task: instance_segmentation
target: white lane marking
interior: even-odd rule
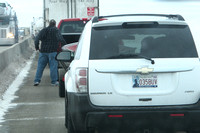
[[[63,119],[66,117],[64,116],[60,116],[58,117],[42,117],[34,118],[36,117],[32,118],[27,118],[13,119],[8,119],[5,121],[24,121],[37,120],[42,120],[47,119],[45,120],[49,120],[53,119],[51,120],[56,119]]]

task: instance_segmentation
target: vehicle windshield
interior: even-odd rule
[[[5,3],[0,3],[0,7],[6,7]]]
[[[0,21],[0,26],[2,26],[9,25],[9,21],[1,20]]]
[[[62,33],[82,33],[84,27],[87,22],[88,21],[69,21],[67,22],[63,22],[60,27],[61,34]]]
[[[97,27],[92,29],[92,35],[90,53],[90,59],[107,59],[138,58],[142,58],[146,57],[150,59],[153,58],[189,58],[198,57],[195,45],[191,34],[188,26],[174,26],[167,25],[149,26],[145,26],[138,28],[136,26],[132,26],[124,28],[123,26],[107,27]],[[133,54],[135,56],[129,56]]]

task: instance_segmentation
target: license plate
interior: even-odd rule
[[[158,87],[158,86],[157,82],[158,84],[157,75],[134,75],[132,76],[133,86],[131,87],[136,88],[149,87],[154,88]]]

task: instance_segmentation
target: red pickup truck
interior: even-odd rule
[[[68,50],[74,52],[75,52],[76,48],[78,43],[77,43],[82,32],[86,23],[91,19],[89,18],[73,18],[69,19],[63,19],[59,22],[58,27],[58,28],[61,32],[61,33],[65,40],[67,44],[68,45],[62,46],[60,47],[63,47],[59,50]],[[60,97],[64,97],[65,95],[64,76],[67,70],[67,68],[70,63],[71,62],[59,62],[58,72],[59,78],[59,95]]]

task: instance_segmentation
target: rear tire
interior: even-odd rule
[[[65,112],[67,115],[65,118],[66,123],[68,131],[68,133],[75,133],[72,123],[71,117],[70,114],[68,103],[70,102],[65,100],[67,105],[65,106],[66,108],[66,112]],[[67,98],[67,100],[68,100],[68,99]]]
[[[68,133],[75,133],[73,127],[70,116],[68,113],[68,126],[67,130],[68,128]]]
[[[79,131],[75,131],[74,127],[73,127],[71,118],[68,104],[67,94],[66,93],[65,100],[65,127],[67,128],[68,132],[69,133],[95,133],[93,132],[89,132]]]
[[[67,97],[65,97],[65,127],[68,128],[68,106],[66,105],[68,105],[67,101]]]
[[[64,82],[61,80],[59,80],[59,96],[62,97],[60,98],[65,97],[65,89]]]
[[[65,87],[64,83],[63,78],[65,74],[65,70],[61,68],[59,69],[58,70],[59,85],[59,97],[62,97],[60,98],[65,97]]]

